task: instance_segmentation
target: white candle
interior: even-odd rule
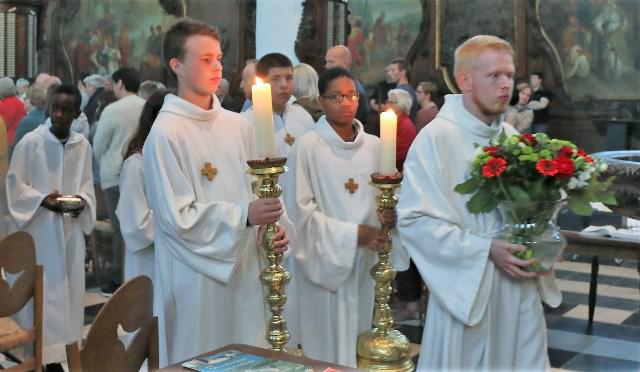
[[[380,114],[380,137],[381,141],[380,152],[380,158],[379,171],[382,176],[390,176],[396,174],[396,148],[397,126],[397,116],[392,110],[388,110]]]
[[[272,104],[271,87],[269,83],[263,83],[260,79],[256,78],[256,82],[252,87],[252,96],[253,108],[255,116],[255,131],[257,152],[259,157],[275,157],[276,153],[275,138],[273,119]]]

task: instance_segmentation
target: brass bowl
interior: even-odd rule
[[[64,196],[57,197],[56,200],[61,211],[66,212],[71,212],[80,209],[82,206],[82,199],[78,197],[71,195],[62,195]]]

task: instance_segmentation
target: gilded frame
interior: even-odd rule
[[[512,44],[515,52],[516,78],[522,78],[526,76],[526,61],[524,52],[526,40],[525,7],[524,0],[503,0],[507,3],[513,3],[512,21],[513,23],[513,40]],[[443,19],[443,3],[447,0],[435,0],[433,12],[435,20],[434,25],[434,67],[437,73],[441,74],[443,80],[449,90],[453,93],[459,93],[459,92],[449,68],[454,66],[448,66],[442,63],[442,54],[443,46],[442,37],[444,20]]]

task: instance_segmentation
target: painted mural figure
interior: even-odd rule
[[[105,68],[106,74],[110,75],[117,70],[120,66],[121,55],[119,50],[113,43],[113,39],[111,35],[108,35],[105,39],[104,46],[100,55],[101,61],[101,66]]]
[[[599,13],[593,20],[593,26],[599,37],[600,54],[598,53],[601,59],[600,72],[603,77],[607,79],[615,79],[620,77],[625,71],[621,50],[625,47],[624,33],[627,23],[623,12],[614,0],[610,0],[605,2]]]
[[[128,26],[125,24],[123,24],[118,35],[117,40],[117,47],[120,53],[120,66],[127,66],[129,57],[129,46],[130,44],[129,39]]]
[[[569,23],[563,32],[562,41],[562,46],[565,62],[565,75],[567,79],[574,76],[579,77],[585,77],[591,74],[591,65],[592,55],[589,49],[592,37],[590,31],[583,26],[575,15],[569,16]]]
[[[143,80],[162,80],[161,50],[163,31],[175,18],[172,14],[165,12],[161,6],[150,6],[154,1],[143,0],[127,1],[99,0],[81,0],[79,4],[79,9],[76,16],[67,23],[63,37],[63,42],[70,57],[66,73],[73,73],[77,79],[83,74],[92,74],[109,75],[122,66],[132,66],[140,69]]]
[[[389,43],[389,35],[387,26],[385,23],[385,13],[381,12],[377,19],[372,27],[373,37],[374,44],[379,48],[385,48]]]
[[[358,17],[350,17],[351,28],[351,32],[347,39],[347,47],[350,52],[355,66],[359,67],[364,65],[366,56],[363,43],[365,40],[365,35],[362,28],[362,20]]]

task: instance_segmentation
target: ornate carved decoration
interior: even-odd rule
[[[422,6],[422,20],[420,26],[420,30],[417,36],[407,54],[406,60],[411,64],[419,57],[425,58],[431,55],[432,53],[431,47],[429,43],[429,35],[432,28],[431,20],[432,21],[430,8],[432,0],[421,0]]]
[[[172,15],[176,17],[184,17],[187,13],[187,6],[184,0],[158,0],[160,4],[163,9],[167,14]]]
[[[346,43],[346,38],[350,31],[349,25],[347,21],[348,15],[347,0],[305,0],[303,4],[303,13],[301,19],[295,44],[295,49],[296,55],[300,61],[308,64],[318,71],[324,70],[324,56],[327,48],[333,45]]]
[[[326,27],[325,22],[325,7],[327,2],[314,0],[305,0],[303,4],[303,13],[301,19],[295,44],[295,53],[299,60],[312,66],[317,71],[322,71],[324,68],[324,57],[326,49],[325,47],[326,43],[325,34]]]
[[[452,71],[454,63],[453,58],[455,49],[463,42],[474,35],[483,34],[492,34],[511,42],[515,49],[517,66],[519,70],[524,70],[524,44],[522,35],[525,29],[518,21],[518,16],[523,12],[523,0],[507,1],[495,0],[485,3],[479,3],[467,2],[464,7],[461,3],[442,0],[433,0],[433,5],[435,20],[434,30],[435,34],[435,69],[442,73],[442,78],[451,92],[459,92],[453,81]],[[493,10],[490,12],[479,11],[489,8]]]
[[[75,71],[74,70],[72,61],[66,46],[64,35],[64,29],[66,24],[71,21],[78,11],[80,6],[80,0],[59,0],[54,12],[54,18],[57,25],[56,32],[56,44],[58,47],[53,49],[58,49],[62,51],[63,56],[68,75],[71,81],[76,81]]]
[[[244,26],[243,30],[244,34],[244,37],[239,38],[240,46],[240,50],[243,54],[244,60],[248,59],[255,58],[256,44],[255,45],[256,36],[255,38],[256,26],[256,0],[249,0],[245,1],[241,1],[240,8],[241,21]],[[242,63],[238,66],[244,66]]]
[[[38,38],[38,18],[42,1],[34,1],[0,0],[0,76],[23,77],[33,77],[37,71],[36,50],[36,46]]]

